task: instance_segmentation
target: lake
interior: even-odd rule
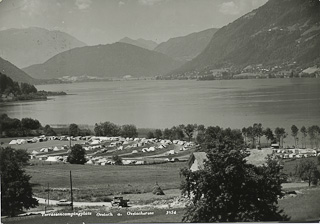
[[[288,130],[293,123],[299,127],[303,125],[309,126],[315,124],[320,125],[320,79],[254,79],[248,80],[198,81],[158,81],[154,80],[142,81],[125,81],[81,83],[48,85],[37,85],[38,90],[55,91],[64,91],[71,95],[52,97],[46,101],[4,103],[0,104],[0,113],[6,113],[11,117],[21,118],[26,117],[38,119],[42,124],[68,124],[72,123],[93,125],[99,122],[110,121],[117,124],[134,124],[139,128],[161,128],[172,127],[173,125],[193,123],[208,125],[218,125],[224,127],[240,128],[257,123],[262,123],[264,127],[274,128],[278,126],[284,127]]]

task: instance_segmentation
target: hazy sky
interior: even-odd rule
[[[113,43],[126,36],[134,39],[141,38],[153,40],[159,43],[171,38],[214,27],[219,28],[231,22],[250,11],[266,3],[268,0],[0,0],[0,30],[11,28],[15,28],[40,27],[52,30],[57,29],[68,33],[90,45],[99,44]]]

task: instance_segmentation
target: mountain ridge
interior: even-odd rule
[[[35,27],[28,27],[30,28],[20,29],[13,28],[1,31],[0,32],[0,57],[1,57],[11,62],[20,68],[26,67],[35,64],[43,63],[44,62],[53,56],[64,51],[69,50],[73,48],[85,46],[87,45],[76,38],[67,33],[57,30],[48,30],[43,28]]]
[[[210,73],[210,69],[223,68],[242,69],[250,65],[262,64],[262,67],[270,67],[280,65],[284,68],[291,68],[289,65],[295,64],[294,68],[311,66],[320,62],[320,51],[315,49],[320,49],[320,12],[320,2],[316,0],[310,0],[306,1],[300,0],[269,0],[266,4],[243,16],[218,30],[202,53],[192,60],[170,74],[197,74]]]
[[[169,56],[177,60],[185,62],[191,60],[201,53],[209,43],[213,36],[218,30],[217,28],[211,28],[199,32],[195,32],[187,35],[171,38],[167,41],[159,44],[154,50],[160,52]]]
[[[142,38],[139,38],[135,40],[128,37],[125,37],[118,41],[118,42],[130,44],[136,46],[150,50],[154,50],[158,44],[155,42],[151,40],[146,40]]]
[[[139,77],[148,77],[165,74],[170,71],[178,67],[182,64],[163,54],[145,49],[129,44],[117,42],[113,44],[89,46],[82,47],[69,50],[56,55],[42,64],[33,65],[23,69],[26,72],[31,76],[35,78],[46,79],[63,77],[64,76],[83,76],[83,75],[107,78],[117,78],[126,76]]]

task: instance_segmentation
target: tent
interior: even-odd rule
[[[151,152],[155,151],[155,147],[151,147],[147,150],[150,152]]]
[[[38,152],[34,150],[33,150],[31,154],[35,154],[33,155],[38,154],[40,153]]]
[[[133,154],[137,154],[139,152],[137,150],[133,150],[132,153]]]
[[[46,161],[51,162],[58,162],[59,161],[57,157],[55,156],[49,156]]]
[[[60,150],[56,145],[53,149],[53,151],[60,151]]]
[[[87,164],[94,164],[92,160],[90,160],[85,163]]]
[[[9,144],[10,145],[12,145],[17,144],[17,140],[11,140]]]

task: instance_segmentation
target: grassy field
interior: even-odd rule
[[[53,163],[51,164],[46,162],[42,164],[38,162],[37,165],[25,167],[26,173],[32,176],[31,181],[35,185],[34,190],[35,194],[40,196],[43,194],[48,182],[51,188],[69,188],[70,184],[69,175],[70,170],[72,171],[73,187],[81,190],[79,190],[74,192],[75,199],[95,201],[100,197],[110,195],[151,192],[156,182],[163,189],[175,189],[179,188],[180,182],[179,170],[187,164],[183,162],[150,165],[122,166],[114,166],[110,165],[106,166],[84,165],[75,165],[59,163]],[[68,193],[58,192],[56,196],[61,198],[68,195]],[[52,193],[52,197],[54,197],[55,193]]]
[[[296,195],[298,196],[289,198],[291,197],[285,199],[279,200],[279,207],[283,209],[284,209],[285,213],[286,214],[291,217],[291,221],[298,222],[312,221],[316,220],[320,220],[320,189],[319,187],[317,188],[310,188],[298,189],[303,193]]]

